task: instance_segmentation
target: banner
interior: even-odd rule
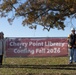
[[[68,54],[68,48],[67,39],[65,38],[59,38],[61,37],[56,38],[52,37],[54,38],[47,38],[43,37],[41,38],[8,38],[6,39],[5,52],[5,56],[8,57],[40,57],[55,56],[67,56]]]

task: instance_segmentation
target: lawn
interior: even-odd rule
[[[42,57],[44,58],[39,57],[41,58],[35,57],[37,58],[4,58],[3,60],[3,64],[4,65],[0,66],[0,75],[76,75],[76,71],[74,70],[76,70],[76,66],[74,62],[74,65],[68,65],[69,58],[67,57],[44,57],[46,58]]]

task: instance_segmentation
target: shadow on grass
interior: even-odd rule
[[[0,65],[0,68],[24,68],[37,69],[52,69],[65,70],[76,70],[76,64],[72,65],[15,65],[3,64],[5,65]]]

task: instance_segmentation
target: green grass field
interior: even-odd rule
[[[0,75],[76,75],[76,71],[74,70],[76,70],[76,66],[74,62],[74,65],[68,65],[69,58],[67,57],[46,57],[44,58],[4,58],[3,60],[3,64],[4,65],[0,66]]]

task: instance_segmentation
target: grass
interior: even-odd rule
[[[0,70],[0,75],[76,75],[76,70],[75,72],[76,68],[75,69],[76,65],[67,65],[69,60],[69,58],[67,57],[46,57],[44,58],[4,58],[3,60],[3,64],[4,65],[0,66],[1,67]]]

